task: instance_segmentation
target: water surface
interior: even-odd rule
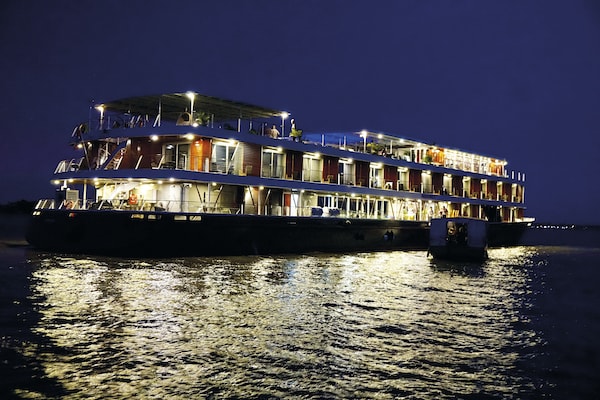
[[[286,256],[161,259],[127,259],[60,255],[33,251],[25,247],[0,248],[1,280],[8,283],[2,297],[1,392],[23,398],[309,398],[409,398],[414,399],[465,398],[487,399],[592,398],[600,389],[595,377],[599,364],[599,322],[596,263],[600,253],[597,247],[547,246],[536,245],[490,250],[490,260],[481,264],[453,264],[434,261],[423,252],[396,252]]]

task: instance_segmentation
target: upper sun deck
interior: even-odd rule
[[[109,128],[111,121],[104,118],[112,115],[123,115],[153,118],[154,122],[160,124],[161,121],[178,121],[185,112],[191,117],[190,124],[199,124],[220,123],[228,121],[241,120],[266,119],[286,115],[285,111],[252,105],[247,103],[232,101],[210,96],[203,95],[192,92],[186,93],[179,93],[133,97],[111,101],[99,104],[95,107],[101,114],[101,122],[106,125],[102,128]]]
[[[246,132],[258,135],[268,135],[267,130],[273,125],[280,129],[281,139],[289,138],[290,129],[286,130],[286,120],[289,116],[289,112],[198,94],[193,92],[133,97],[102,103],[94,106],[98,113],[96,118],[90,119],[90,138],[100,134],[97,138],[137,136],[134,130],[128,128],[158,128],[165,133],[172,126],[191,128],[200,127],[203,132],[207,128],[217,128],[240,134]],[[508,177],[506,160],[415,140],[393,134],[364,130],[357,132],[333,133],[302,133],[302,143],[335,148],[350,152],[373,154],[410,162],[503,177]]]

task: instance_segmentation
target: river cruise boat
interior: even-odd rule
[[[489,246],[515,245],[531,220],[524,216],[524,174],[508,171],[506,160],[428,143],[388,133],[364,130],[353,132],[304,132],[285,111],[188,92],[127,98],[93,105],[87,121],[79,124],[68,134],[75,156],[58,163],[53,176],[55,192],[52,198],[40,200],[34,210],[26,239],[35,247],[49,251],[144,256],[228,255],[321,252],[373,251],[399,249],[427,249],[431,218],[462,216],[487,219],[489,227]]]

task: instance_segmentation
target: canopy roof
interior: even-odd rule
[[[106,102],[97,106],[103,106],[105,111],[143,115],[156,115],[160,112],[162,119],[171,120],[176,120],[182,112],[190,112],[191,102],[193,98],[194,113],[205,113],[211,116],[216,121],[235,120],[239,118],[246,119],[280,117],[283,111],[252,105],[247,103],[239,102],[189,92],[187,93],[178,93],[132,97]]]

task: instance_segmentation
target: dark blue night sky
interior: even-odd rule
[[[52,196],[51,176],[58,160],[72,156],[67,141],[74,126],[87,118],[90,102],[137,95],[192,91],[290,111],[304,131],[358,131],[364,128],[395,133],[438,144],[508,159],[508,168],[526,173],[526,214],[544,222],[600,224],[600,186],[597,163],[600,146],[600,3],[592,0],[506,1],[325,1],[147,1],[32,1],[6,0],[0,6],[0,62],[1,78],[0,129],[2,140],[0,163],[0,203]]]

